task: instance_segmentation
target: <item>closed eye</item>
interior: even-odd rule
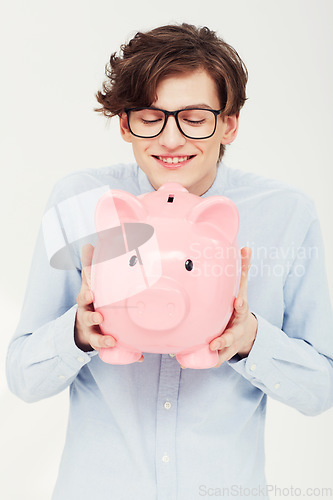
[[[199,120],[194,120],[184,119],[183,121],[190,125],[197,126],[195,125],[200,125],[204,124],[206,120],[205,119]]]
[[[150,125],[155,124],[161,122],[161,120],[160,119],[152,120],[146,120],[142,119],[142,123],[145,125]]]

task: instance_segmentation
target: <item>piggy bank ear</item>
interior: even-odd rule
[[[100,232],[111,228],[120,226],[124,222],[143,222],[147,216],[147,213],[141,201],[135,196],[127,192],[120,190],[109,190],[99,200],[96,207],[95,218],[96,231]]]
[[[233,243],[237,235],[239,227],[239,214],[236,205],[228,198],[221,196],[212,196],[203,199],[201,202],[195,205],[188,216],[189,221],[195,224],[199,224],[204,223],[214,227],[213,229],[223,233],[228,240]]]

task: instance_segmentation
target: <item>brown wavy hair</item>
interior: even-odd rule
[[[156,99],[157,86],[162,79],[170,75],[203,69],[212,77],[216,84],[221,107],[225,116],[239,113],[246,100],[246,86],[248,75],[246,67],[236,51],[213,31],[206,27],[198,27],[184,23],[162,26],[144,33],[139,31],[127,44],[121,45],[119,55],[115,52],[111,54],[110,60],[105,69],[107,80],[103,82],[102,90],[96,93],[96,97],[101,107],[94,109],[108,117],[118,115],[123,112],[125,108],[150,106]],[[224,155],[225,146],[221,145],[219,160]]]

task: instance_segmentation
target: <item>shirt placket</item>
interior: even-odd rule
[[[177,493],[176,442],[177,410],[181,368],[174,355],[164,354],[161,358],[161,363],[157,403],[156,426],[156,474],[157,482],[158,500],[165,500],[176,499]]]

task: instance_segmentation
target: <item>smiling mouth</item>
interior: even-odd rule
[[[155,156],[154,154],[154,158],[161,161],[166,164],[171,165],[177,165],[184,162],[194,158],[195,155],[185,156],[173,156],[175,157],[167,156]]]

